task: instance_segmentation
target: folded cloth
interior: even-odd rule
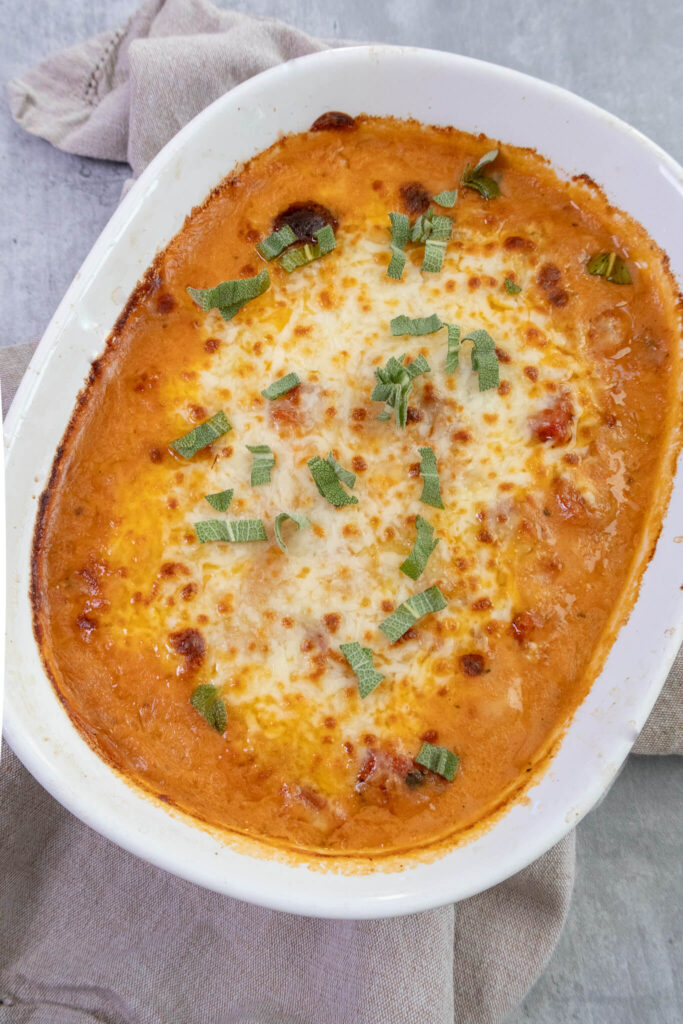
[[[0,1021],[10,1024],[73,1024],[105,1020],[119,1024],[205,1024],[414,1024],[491,1024],[501,1020],[522,998],[547,963],[564,923],[573,887],[575,842],[573,833],[527,869],[485,893],[455,905],[399,919],[374,922],[318,921],[269,911],[209,893],[133,858],[77,821],[36,784],[9,750],[5,750],[0,770]],[[101,35],[52,58],[10,85],[11,110],[20,124],[68,152],[129,162],[136,175],[189,118],[237,83],[281,61],[325,48],[325,44],[279,22],[215,8],[204,0],[148,0],[123,28]],[[644,753],[683,753],[682,663],[680,657],[640,742]],[[0,374],[6,410],[34,346],[0,350]]]
[[[205,0],[147,0],[123,27],[103,33],[46,61],[9,85],[9,98],[12,115],[27,130],[71,153],[130,163],[136,177],[170,138],[204,107],[242,81],[281,62],[337,45],[318,40],[277,20],[256,18],[232,10],[219,10]]]

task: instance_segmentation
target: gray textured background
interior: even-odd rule
[[[576,890],[567,926],[549,968],[507,1024],[678,1024],[683,1020],[683,813],[683,775],[680,758],[631,758],[605,801],[579,827]],[[392,0],[236,0],[231,6],[244,12],[282,17],[314,35],[411,44],[450,50],[517,68],[566,87],[623,117],[683,162],[683,123],[679,115],[683,86],[683,3],[679,0],[573,0]],[[0,344],[14,344],[39,336],[78,268],[115,207],[129,168],[66,155],[15,128],[3,103],[0,113],[0,244],[4,262],[0,283]],[[136,6],[136,0],[0,0],[0,72],[3,82],[51,52],[123,21]]]

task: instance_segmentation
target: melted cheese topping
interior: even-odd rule
[[[192,216],[138,296],[77,421],[37,538],[38,596],[44,656],[76,719],[102,751],[141,783],[213,823],[309,849],[375,851],[423,844],[476,822],[519,784],[587,690],[591,658],[633,568],[629,547],[644,528],[643,512],[672,428],[660,415],[672,382],[673,297],[662,266],[649,255],[629,290],[587,277],[583,257],[616,230],[597,191],[583,190],[584,212],[566,202],[570,193],[534,155],[505,149],[503,198],[489,204],[463,189],[441,274],[421,274],[422,248],[412,247],[402,281],[388,279],[387,212],[400,207],[406,165],[423,167],[430,192],[450,184],[458,157],[484,151],[479,140],[370,119],[354,132],[309,134],[285,140],[257,159]],[[272,287],[229,322],[197,310],[184,289],[209,285],[259,268],[253,245],[291,199],[315,200],[333,208],[340,221],[334,253],[289,275],[270,263]],[[418,338],[391,337],[390,318],[434,313],[467,331],[484,327],[496,341],[502,381],[497,391],[480,392],[465,341],[457,371],[445,374],[446,330]],[[370,401],[375,368],[402,354],[425,356],[432,370],[414,381],[407,428],[376,420],[382,406]],[[236,491],[227,518],[262,518],[270,540],[251,544],[196,543],[195,522],[218,517],[203,496],[227,488]],[[400,602],[436,583],[449,603],[392,645],[376,627]],[[356,475],[357,505],[335,509],[318,494],[306,461],[329,452]],[[188,462],[167,447],[171,440],[223,408],[233,430]],[[464,760],[454,784],[415,770],[413,760],[424,738],[452,747]],[[364,701],[338,646],[353,640],[370,647],[385,681]],[[398,571],[414,542],[418,513],[431,522],[440,541],[418,582]],[[200,682],[216,685],[229,711],[226,734],[218,737],[188,702]],[[418,447],[428,444],[437,455],[444,510],[422,505]],[[251,488],[248,445],[269,444],[276,458],[270,484]],[[280,511],[305,513],[312,526],[300,531],[285,523],[286,554],[273,541],[273,520]],[[635,261],[649,244],[641,230],[618,214],[623,246]],[[263,387],[294,370],[302,386],[272,403],[260,396]],[[111,440],[103,442],[96,423],[116,409]],[[317,179],[304,170],[311,161],[330,170]],[[512,275],[523,291],[509,296],[503,282]],[[383,178],[367,180],[370,159]]]

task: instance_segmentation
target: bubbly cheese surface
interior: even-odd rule
[[[497,166],[503,195],[488,202],[464,187],[453,210],[454,226],[441,273],[422,273],[423,247],[410,245],[402,280],[388,278],[388,212],[402,210],[458,181],[463,165],[492,147],[470,135],[366,118],[349,129],[313,132],[285,139],[226,182],[187,222],[142,284],[85,394],[54,472],[35,539],[36,623],[46,665],[76,722],[101,752],[137,782],[211,824],[305,850],[372,854],[427,845],[479,822],[523,784],[589,688],[603,636],[634,573],[649,510],[657,506],[672,437],[677,374],[676,296],[660,256],[640,227],[608,206],[595,187],[560,181],[537,155],[503,146]],[[287,275],[273,260],[270,288],[229,321],[200,310],[185,290],[256,274],[264,265],[254,248],[284,208],[302,201],[323,205],[338,222],[334,252]],[[447,329],[419,337],[392,337],[390,319],[434,314],[467,332],[484,328],[497,343],[499,388],[480,392],[469,340],[462,343],[457,370],[446,373]],[[414,380],[406,428],[378,419],[383,404],[371,401],[375,369],[402,355],[425,358],[431,370]],[[377,627],[401,602],[436,584],[448,603],[392,644]],[[320,495],[306,463],[329,452],[356,476],[356,504],[336,509]],[[261,518],[268,542],[199,544],[194,525],[215,518]],[[233,429],[188,461],[175,453],[169,443],[222,408]],[[384,681],[364,700],[339,645],[353,641],[370,648]],[[626,257],[634,282],[621,287],[586,274],[586,259],[608,244]],[[439,543],[416,582],[398,569],[414,544],[418,514],[432,525]],[[452,783],[414,764],[424,741],[449,747],[462,761]],[[228,710],[225,733],[216,733],[189,702],[195,687],[214,685]],[[420,446],[436,452],[444,510],[421,503]],[[276,459],[269,484],[251,487],[252,445],[268,444]],[[287,551],[275,544],[272,524],[280,511],[305,514],[309,528],[283,527]],[[302,384],[274,402],[260,395],[266,385],[294,371]],[[229,488],[235,491],[228,513],[216,514],[204,496]],[[509,295],[506,278],[522,288]]]

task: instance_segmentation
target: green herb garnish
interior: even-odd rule
[[[430,206],[426,212],[416,217],[411,228],[410,240],[415,243],[424,244],[430,236],[432,228],[432,220],[435,214],[433,209]]]
[[[417,217],[411,228],[410,238],[412,242],[425,244],[425,253],[422,266],[422,272],[437,272],[441,270],[448,239],[450,238],[453,223],[450,217],[443,215],[435,214],[434,210],[430,207],[426,212]]]
[[[509,277],[505,277],[504,282],[505,289],[508,294],[512,295],[517,294],[522,291],[522,287],[517,284]]]
[[[446,373],[452,373],[457,369],[459,362],[459,352],[461,328],[455,324],[446,324],[448,335],[446,364],[445,369]]]
[[[433,314],[427,317],[411,318],[405,315],[400,315],[393,318],[390,322],[391,332],[392,336],[410,335],[413,336],[421,336],[437,332],[443,326],[442,322],[437,314]]]
[[[416,763],[440,775],[449,781],[453,781],[461,759],[446,747],[433,745],[424,741],[421,748],[415,759]]]
[[[205,495],[205,500],[218,512],[227,512],[230,506],[234,493],[234,489],[230,489],[219,492]]]
[[[315,244],[306,243],[305,245],[292,249],[284,253],[279,262],[283,269],[290,273],[297,268],[308,264],[330,253],[337,246],[332,225],[326,224],[315,233],[316,240]]]
[[[371,400],[385,402],[387,406],[394,409],[397,425],[401,428],[405,427],[407,420],[408,399],[412,388],[414,378],[423,373],[430,372],[430,366],[420,353],[410,364],[404,365],[405,354],[398,358],[390,357],[384,368],[376,368],[374,372],[377,382],[371,394]],[[390,418],[389,410],[385,410],[378,418],[383,421]]]
[[[356,641],[340,645],[341,652],[358,678],[358,688],[361,698],[367,697],[385,677],[374,669],[373,654],[370,648],[363,647]]]
[[[187,459],[191,459],[196,453],[232,429],[231,425],[228,421],[225,413],[221,410],[209,419],[200,424],[181,437],[170,443],[170,447],[178,454]]]
[[[215,541],[234,543],[267,541],[267,535],[263,522],[259,519],[240,519],[231,521],[217,520],[208,520],[195,523],[194,527],[199,543],[205,543]]]
[[[476,190],[484,199],[488,200],[497,197],[501,194],[499,184],[492,178],[482,174],[483,168],[494,161],[498,156],[498,148],[486,153],[471,171],[469,163],[465,167],[461,179],[461,185]]]
[[[216,687],[210,684],[203,684],[196,687],[190,698],[191,704],[206,720],[216,731],[222,734],[226,730],[227,720],[226,706]]]
[[[196,303],[205,311],[217,309],[225,321],[230,321],[246,303],[265,292],[269,286],[270,280],[268,272],[264,269],[258,274],[249,278],[226,281],[210,289],[199,289],[188,287],[187,291]]]
[[[440,206],[446,208],[452,208],[457,200],[458,190],[454,189],[455,190],[444,190],[438,194],[433,196],[433,201],[437,203]]]
[[[250,480],[251,486],[259,486],[271,482],[271,471],[275,463],[275,457],[272,451],[268,445],[262,444],[260,445],[246,445],[247,449],[254,455],[254,459],[252,467]]]
[[[301,384],[301,380],[296,373],[291,372],[283,377],[278,379],[272,383],[265,389],[260,394],[267,399],[272,401],[282,396]]]
[[[462,341],[471,340],[473,344],[471,359],[472,368],[478,373],[480,392],[498,387],[499,382],[499,367],[498,360],[495,350],[495,343],[489,334],[483,328],[470,332]]]
[[[625,262],[615,252],[609,253],[599,253],[590,258],[585,267],[590,275],[603,277],[609,282],[623,285],[632,283],[631,274]]]
[[[287,546],[282,537],[282,526],[284,522],[288,520],[294,523],[298,529],[303,529],[309,526],[309,521],[305,515],[298,513],[291,513],[281,512],[276,515],[274,522],[274,531],[276,542],[283,552],[287,552]]]
[[[392,235],[391,244],[392,256],[386,275],[396,279],[401,278],[406,262],[405,248],[408,241],[425,245],[425,252],[421,270],[425,272],[437,272],[441,270],[448,240],[451,234],[453,222],[451,217],[436,214],[431,206],[426,212],[418,216],[411,227],[408,215],[393,212],[389,214],[392,227]],[[453,205],[457,191],[451,192],[442,192],[435,200],[444,199],[443,206]],[[452,203],[447,201],[452,198]]]
[[[341,485],[340,480],[334,467],[328,460],[316,456],[307,461],[308,466],[319,493],[331,504],[336,507],[358,504],[358,499],[354,496],[348,495]]]
[[[422,592],[412,596],[397,607],[393,613],[380,623],[378,628],[382,631],[392,644],[394,643],[421,618],[430,613],[440,611],[446,607],[447,603],[438,586],[435,585]]]
[[[390,212],[389,216],[392,231],[391,244],[392,257],[387,270],[387,276],[396,279],[401,278],[406,262],[405,248],[410,236],[410,222],[408,216],[402,213]]]
[[[344,484],[351,489],[355,487],[356,476],[354,473],[341,466],[330,451],[325,459],[333,468],[338,479]]]
[[[296,236],[289,225],[285,225],[279,230],[274,232],[258,244],[256,248],[260,255],[265,259],[269,261],[278,256],[290,245],[297,241]]]
[[[433,540],[434,528],[425,519],[418,515],[416,521],[417,536],[410,554],[399,566],[400,571],[413,580],[417,580],[424,570],[431,555],[439,542],[439,538]]]
[[[431,232],[425,243],[425,251],[421,270],[426,273],[436,273],[441,271],[448,241],[451,235],[452,227],[452,219],[446,216],[434,215],[431,221]]]
[[[442,510],[444,506],[441,495],[436,455],[430,445],[418,449],[421,456],[420,475],[424,481],[420,502]]]

